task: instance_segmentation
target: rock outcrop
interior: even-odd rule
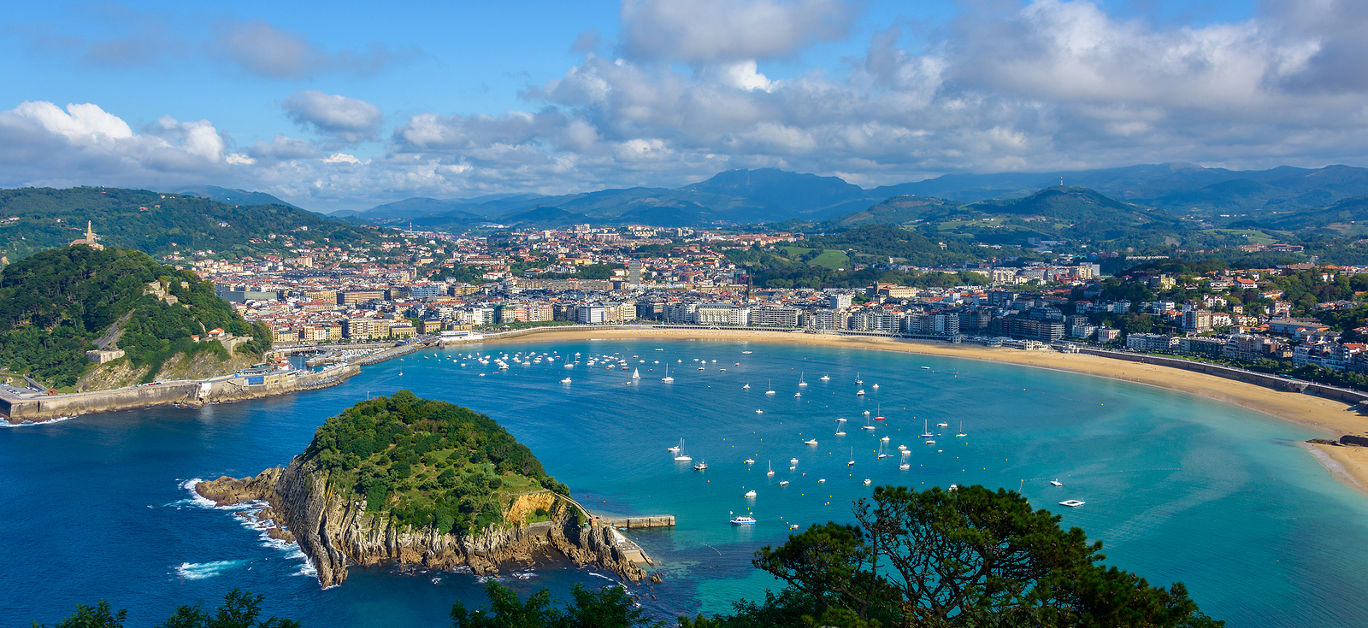
[[[194,489],[202,496],[223,506],[258,500],[269,503],[269,509],[257,515],[263,520],[269,519],[280,530],[271,534],[279,539],[291,535],[316,568],[320,584],[326,588],[346,581],[348,565],[402,564],[437,569],[469,568],[477,575],[495,574],[505,565],[528,565],[547,560],[568,560],[577,565],[591,564],[607,569],[632,582],[640,582],[646,575],[620,544],[618,535],[608,524],[581,524],[580,508],[563,497],[547,491],[520,496],[507,506],[503,524],[495,524],[477,533],[459,536],[430,528],[396,527],[384,513],[368,513],[364,499],[342,497],[329,489],[326,473],[308,468],[297,456],[287,468],[271,468],[252,478],[220,478],[199,483]],[[524,515],[540,509],[550,514],[550,521],[522,525]]]

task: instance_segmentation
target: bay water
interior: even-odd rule
[[[197,479],[253,475],[302,451],[322,421],[364,398],[405,389],[472,408],[500,422],[587,506],[607,515],[675,514],[677,527],[629,533],[662,565],[663,584],[630,588],[645,609],[658,616],[726,612],[738,598],[760,599],[776,582],[750,564],[756,548],[783,543],[792,525],[851,520],[851,503],[884,483],[923,487],[971,483],[1013,489],[1104,543],[1107,563],[1136,572],[1154,584],[1185,583],[1202,610],[1233,625],[1358,625],[1368,613],[1368,560],[1354,548],[1368,533],[1368,498],[1340,485],[1301,446],[1310,431],[1254,412],[1160,389],[1102,378],[978,361],[852,349],[696,340],[588,341],[474,345],[426,351],[372,367],[338,387],[290,396],[194,409],[165,408],[87,416],[55,423],[0,429],[0,534],[9,553],[0,564],[0,625],[57,621],[79,604],[103,599],[130,611],[130,626],[156,623],[185,603],[214,607],[234,586],[265,595],[265,612],[320,626],[445,626],[452,603],[484,604],[480,581],[470,574],[392,568],[354,569],[346,585],[321,591],[298,550],[267,540],[230,509],[209,508],[187,488]],[[552,565],[506,573],[498,578],[524,595],[543,587],[563,596],[572,585],[604,586],[611,574]],[[507,370],[469,358],[468,354],[510,356]],[[701,472],[666,451],[681,440]],[[730,514],[751,513],[755,526],[730,526]],[[1067,498],[1087,502],[1077,509],[1057,504]]]

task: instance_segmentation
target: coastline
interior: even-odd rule
[[[1368,430],[1368,419],[1347,403],[1309,394],[1274,390],[1258,385],[1170,367],[1084,354],[1067,354],[1054,351],[1033,351],[882,337],[811,334],[768,330],[691,328],[615,328],[557,327],[527,330],[515,336],[491,335],[468,344],[501,344],[567,340],[672,339],[676,340],[737,341],[862,349],[970,359],[1061,371],[1145,384],[1237,406],[1313,430],[1328,439]],[[1368,448],[1307,444],[1308,450],[1339,482],[1368,496]]]

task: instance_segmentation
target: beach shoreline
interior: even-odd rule
[[[514,336],[491,335],[465,344],[499,344],[587,340],[669,339],[802,345],[888,351],[984,361],[1046,369],[1131,382],[1189,394],[1240,407],[1306,428],[1332,440],[1342,435],[1368,431],[1368,419],[1347,403],[1304,393],[1281,391],[1227,378],[1170,367],[1085,354],[1022,350],[1011,348],[869,336],[857,336],[746,329],[614,327],[551,327],[527,330]],[[1330,445],[1307,445],[1307,450],[1338,482],[1368,496],[1368,448]]]

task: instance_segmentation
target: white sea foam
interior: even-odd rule
[[[511,576],[519,580],[527,580],[535,577],[539,574],[532,570],[526,570],[524,571],[519,571],[511,572]]]
[[[0,421],[0,428],[15,428],[24,427],[45,425],[67,421],[77,418],[73,416],[63,416],[57,418],[44,421],[35,422],[26,420],[19,423],[11,423],[8,421]]]
[[[191,580],[205,579],[219,575],[224,572],[247,563],[247,559],[238,559],[236,560],[223,560],[200,563],[182,562],[176,569],[177,574],[184,579]]]

